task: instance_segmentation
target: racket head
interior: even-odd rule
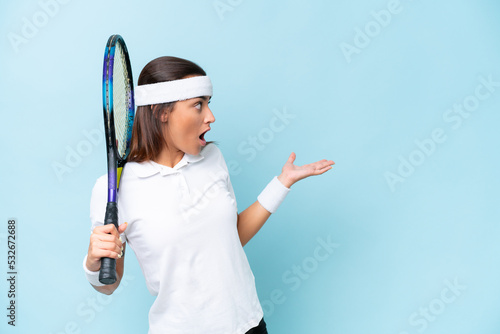
[[[103,104],[104,120],[108,161],[108,201],[116,202],[116,190],[118,190],[120,174],[130,151],[130,144],[135,113],[133,78],[127,47],[123,39],[120,35],[115,34],[109,37],[105,50],[103,72]]]

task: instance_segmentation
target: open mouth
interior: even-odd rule
[[[201,142],[202,146],[205,146],[206,145],[206,141],[204,137],[205,135],[210,129],[208,129],[200,135],[199,138]]]

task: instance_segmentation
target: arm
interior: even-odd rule
[[[330,160],[323,160],[313,163],[301,166],[292,165],[297,155],[293,151],[282,169],[282,173],[277,178],[287,189],[300,180],[313,175],[320,175],[331,169],[334,162]],[[272,213],[267,210],[257,201],[256,201],[238,215],[237,228],[242,246],[244,246],[261,228],[270,216]]]
[[[242,212],[238,214],[237,226],[238,232],[242,246],[243,246],[257,233],[267,220],[270,217],[271,213],[265,209],[258,201],[256,201]]]
[[[124,268],[124,262],[125,244],[120,241],[120,233],[123,233],[127,226],[127,223],[120,225],[118,231],[116,229],[113,225],[105,225],[94,228],[94,230],[90,238],[90,243],[85,263],[84,263],[86,271],[88,271],[87,276],[94,276],[95,280],[99,272],[101,264],[101,257],[108,257],[116,259],[117,280],[114,284],[108,285],[94,285],[90,279],[89,280],[94,289],[106,295],[111,295],[118,287],[123,276]]]

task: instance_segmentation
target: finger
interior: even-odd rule
[[[326,166],[334,165],[336,163],[331,160],[328,160],[324,159],[322,160],[301,166],[301,168],[308,169],[315,169],[322,168]]]
[[[287,163],[292,163],[293,165],[293,161],[294,162],[296,158],[296,154],[293,152],[292,152],[289,157],[287,161]]]
[[[331,164],[335,163],[331,160],[323,159],[319,161],[318,162],[324,163]]]
[[[119,231],[118,231],[114,225],[115,224],[109,224],[107,225],[103,225],[103,228],[99,230],[101,231],[99,232],[103,232],[107,234],[112,235],[119,239],[121,243],[120,234]]]
[[[102,242],[97,242],[91,246],[91,253],[95,255],[95,256],[98,254],[102,254],[102,252],[109,252],[116,253],[116,255],[118,255],[122,252],[122,248],[121,244],[119,245],[114,242],[106,242],[100,241]]]
[[[116,236],[109,234],[108,234],[95,233],[91,235],[91,242],[114,242],[117,240]]]
[[[116,230],[116,226],[115,228],[114,224],[106,224],[108,225],[103,225],[95,227],[94,229],[94,233],[109,234],[117,233]]]
[[[120,249],[124,246],[123,245],[120,239],[112,235],[109,235],[104,234],[100,235],[95,235],[91,236],[90,244],[90,248],[97,249],[97,248],[116,249]]]
[[[92,252],[92,256],[96,258],[97,259],[101,259],[105,257],[110,258],[118,259],[120,258],[121,250],[120,251],[116,251],[104,249],[96,249],[96,250]]]
[[[315,175],[319,175],[324,173],[329,170],[333,168],[333,166],[329,166],[331,165],[327,166],[326,166],[322,168],[320,168],[315,171]]]
[[[99,231],[95,231],[97,228],[94,231],[91,236],[91,243],[106,242],[112,242],[114,243],[121,248],[123,245],[123,241],[122,241],[120,236],[116,231],[110,234],[106,233],[100,233]]]
[[[335,164],[335,162],[334,162],[330,160],[331,161],[327,161],[320,165],[322,165],[322,167],[324,167],[331,166]]]
[[[118,229],[119,234],[122,234],[126,229],[128,225],[128,223],[126,222],[122,224],[121,224]]]
[[[327,166],[329,166],[329,165],[322,163],[318,162],[314,162],[316,163],[313,163],[306,165],[300,167],[301,169],[314,172]]]
[[[322,160],[312,164],[317,168],[322,168],[336,164],[332,161]]]

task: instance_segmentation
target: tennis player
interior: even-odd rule
[[[149,334],[254,334],[267,333],[261,306],[257,296],[254,278],[243,247],[259,230],[284,199],[293,184],[309,176],[322,174],[332,168],[334,161],[324,160],[302,166],[294,166],[295,154],[290,155],[280,174],[272,179],[251,206],[239,213],[225,160],[216,145],[206,141],[205,136],[215,119],[209,106],[213,85],[204,70],[190,61],[173,57],[160,57],[147,64],[141,72],[135,94],[137,109],[132,135],[130,156],[121,177],[118,201],[120,227],[116,230],[113,225],[103,225],[107,194],[106,176],[99,178],[92,191],[90,213],[92,229],[88,251],[83,263],[87,278],[94,288],[101,293],[110,294],[119,286],[124,270],[125,242],[129,243],[139,261],[148,289],[156,298],[149,312]],[[101,257],[117,258],[117,282],[111,285],[102,285],[98,279]]]

